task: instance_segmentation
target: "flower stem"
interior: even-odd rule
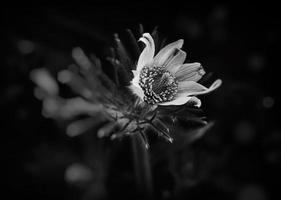
[[[141,137],[140,134],[134,134],[132,137],[132,142],[133,156],[135,175],[136,185],[139,193],[143,198],[148,199],[152,199],[152,191],[153,193],[152,186],[152,181],[151,170],[150,166],[148,150],[146,148],[144,142]]]

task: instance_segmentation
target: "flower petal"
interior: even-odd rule
[[[170,59],[165,66],[168,71],[170,71],[174,76],[176,73],[184,62],[186,58],[186,53],[183,51],[179,49],[178,50],[178,51],[175,56]]]
[[[176,96],[174,100],[168,102],[160,103],[159,105],[165,106],[176,105],[182,105],[188,102],[194,104],[194,106],[199,107],[197,108],[201,107],[201,100],[198,98],[194,96],[186,96],[182,93]]]
[[[142,37],[138,40],[141,41],[145,44],[145,47],[142,52],[140,56],[139,57],[137,65],[136,71],[140,71],[144,66],[152,62],[154,56],[155,50],[155,46],[154,41],[152,37],[149,33],[144,33]]]
[[[143,100],[144,94],[143,90],[138,86],[134,84],[131,84],[129,87],[129,88],[132,92],[133,93]]]
[[[160,103],[159,105],[163,106],[176,105],[182,105],[186,103],[191,99],[193,98],[191,97],[183,96],[179,96],[181,97],[176,98],[173,100],[168,102]]]
[[[189,81],[181,82],[179,84],[179,91],[177,95],[174,100],[167,102],[165,102],[158,105],[162,105],[164,106],[173,105],[182,105],[190,101],[195,103],[195,106],[200,107],[201,105],[201,100],[196,97],[190,95],[196,95],[208,93],[214,90],[220,86],[221,85],[221,81],[222,80],[218,79],[208,88],[200,84],[193,81]]]
[[[153,63],[158,66],[161,66],[165,64],[165,62],[166,62],[173,57],[178,49],[182,49],[181,48],[183,45],[184,40],[182,39],[181,39],[177,41],[169,44],[167,45],[162,49],[160,51],[155,57],[153,60]]]
[[[189,101],[187,102],[195,104],[193,105],[199,108],[200,106],[201,108],[201,100],[198,98],[194,96],[193,95]]]
[[[135,70],[132,71],[133,73],[134,78],[132,79],[131,84],[137,86],[135,87],[139,87],[139,76],[140,72]]]
[[[205,94],[210,92],[216,89],[221,85],[222,81],[219,79],[218,79],[208,88],[196,82],[192,81],[187,81],[179,82],[178,87],[178,95],[183,96],[181,95],[187,96],[196,95]]]
[[[205,72],[201,64],[197,62],[193,63],[187,63],[181,66],[175,74],[176,77],[178,81],[192,81],[196,82],[200,79],[201,79]]]

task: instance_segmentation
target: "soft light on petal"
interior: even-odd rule
[[[154,56],[155,50],[155,46],[154,41],[152,37],[149,33],[144,33],[142,37],[138,40],[141,41],[145,44],[145,47],[142,52],[140,56],[139,57],[137,65],[136,71],[140,71],[144,66],[150,64],[152,61]]]
[[[187,81],[179,82],[178,87],[178,91],[180,96],[181,95],[187,96],[196,95],[205,94],[210,92],[216,89],[220,86],[222,81],[219,79],[218,79],[208,88],[196,82],[192,81]]]
[[[183,51],[179,49],[175,56],[168,61],[165,67],[169,71],[174,75],[176,74],[176,73],[184,62],[186,58],[186,53]]]
[[[186,103],[191,99],[193,98],[191,97],[185,96],[182,96],[178,97],[173,100],[168,102],[160,103],[159,105],[163,106],[176,105],[182,105]]]
[[[136,95],[140,98],[143,99],[144,95],[144,93],[142,89],[140,87],[133,84],[132,83],[129,87],[130,90]]]
[[[134,76],[131,82],[131,84],[137,86],[135,87],[139,87],[139,78],[140,72],[135,70],[132,71]]]
[[[201,64],[197,62],[193,63],[188,63],[181,66],[175,74],[176,77],[178,81],[192,81],[196,82],[201,79],[205,72]]]
[[[195,105],[193,106],[199,107],[197,108],[201,107],[201,100],[198,98],[194,96],[186,96],[182,93],[183,94],[178,94],[175,98],[175,99],[169,102],[165,102],[158,105],[166,106],[173,105],[182,105],[186,103],[191,103]]]
[[[155,57],[153,60],[153,63],[158,66],[162,66],[163,65],[170,59],[174,56],[177,50],[182,48],[184,42],[185,41],[181,39],[177,41],[169,44],[162,49],[160,51]]]

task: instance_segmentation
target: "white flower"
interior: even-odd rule
[[[184,41],[181,39],[175,42],[169,44],[159,51],[159,52],[155,57],[155,45],[153,39],[149,33],[144,33],[142,37],[138,40],[146,44],[144,49],[139,57],[136,68],[133,72],[134,76],[129,87],[133,93],[140,97],[145,103],[160,105],[182,105],[190,101],[195,102],[195,106],[201,107],[201,101],[195,96],[197,95],[209,93],[217,88],[221,85],[221,79],[217,80],[208,88],[196,82],[206,73],[200,63],[184,63],[187,54],[181,50]]]

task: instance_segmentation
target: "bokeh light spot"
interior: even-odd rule
[[[267,97],[264,97],[262,101],[262,105],[266,108],[270,108],[273,107],[275,102],[273,98],[269,96],[265,96]]]
[[[33,52],[35,48],[35,46],[33,42],[26,40],[19,40],[17,43],[18,50],[23,54],[29,54]]]

